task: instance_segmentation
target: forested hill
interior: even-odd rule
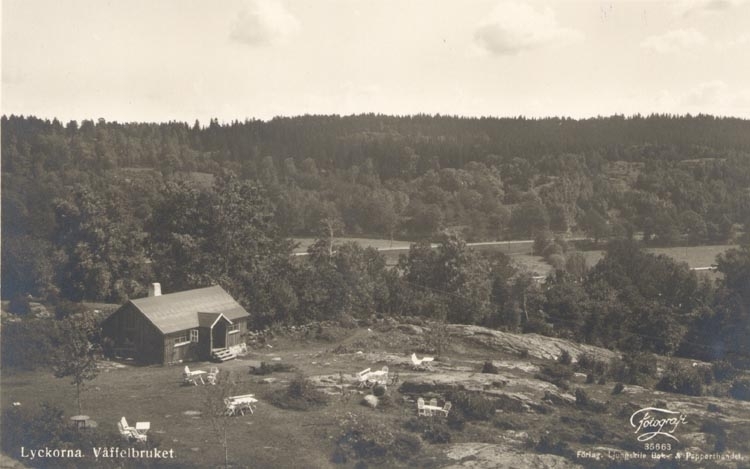
[[[724,280],[715,285],[699,283],[695,273],[667,258],[642,254],[639,244],[676,245],[735,242],[746,244],[750,223],[750,121],[707,117],[614,117],[585,120],[471,119],[434,116],[396,117],[367,115],[350,117],[310,116],[227,124],[122,124],[103,121],[61,122],[11,116],[2,118],[2,293],[21,312],[30,295],[51,304],[62,318],[72,309],[65,301],[121,301],[145,295],[145,286],[156,279],[168,293],[219,283],[251,312],[257,326],[377,314],[426,316],[448,321],[568,335],[591,343],[641,346],[652,351],[713,358],[733,355],[746,366],[748,319],[747,267],[750,247],[729,251],[716,262]],[[563,242],[539,243],[539,251],[556,260],[554,275],[541,287],[500,254],[485,257],[467,248],[464,241],[521,238],[552,239],[551,232],[583,232],[596,241],[628,238],[611,243],[603,261],[589,271],[582,256],[564,252]],[[306,258],[293,258],[291,236],[367,235],[420,241],[390,270],[381,254],[352,244],[334,250],[324,241],[313,244]],[[425,240],[441,242],[435,251]]]
[[[597,238],[641,230],[649,242],[664,245],[726,241],[750,219],[750,121],[732,118],[662,115],[585,119],[465,118],[424,115],[401,117],[368,114],[356,116],[307,116],[206,125],[173,123],[60,122],[13,116],[2,118],[2,161],[5,229],[29,224],[27,218],[43,217],[46,208],[76,182],[124,179],[187,179],[205,182],[226,171],[263,183],[274,203],[276,220],[286,235],[311,236],[319,233],[321,221],[343,233],[414,239],[428,237],[446,227],[460,230],[467,239],[482,240],[529,236],[540,229],[584,231]],[[30,179],[35,181],[35,194],[28,194]],[[43,209],[41,215],[30,214],[33,205]]]

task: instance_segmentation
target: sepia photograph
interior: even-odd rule
[[[0,0],[0,469],[412,469],[750,469],[750,0]]]

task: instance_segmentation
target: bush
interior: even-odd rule
[[[250,373],[256,375],[265,375],[270,374],[274,372],[288,372],[294,370],[294,366],[281,363],[268,363],[262,361],[259,367],[250,369]]]
[[[384,385],[379,384],[374,386],[372,390],[372,394],[377,397],[381,397],[385,395],[387,390],[386,386]]]
[[[571,365],[572,363],[572,357],[570,353],[566,350],[564,350],[558,358],[558,362],[563,365]]]
[[[610,362],[609,369],[610,377],[617,381],[621,381],[627,384],[647,386],[653,381],[657,371],[657,365],[655,357],[651,353],[645,352],[635,352],[624,355],[622,359],[614,359]]]
[[[595,355],[588,353],[583,353],[578,356],[577,360],[576,369],[583,372],[587,372],[592,374],[595,376],[601,376],[607,373],[607,364],[605,361],[596,359]]]
[[[556,385],[559,388],[567,390],[569,387],[568,381],[573,375],[573,371],[570,366],[559,363],[554,363],[550,365],[546,365],[542,368],[541,372],[535,375],[535,378],[549,382]]]
[[[446,399],[452,403],[453,409],[457,410],[468,420],[488,420],[494,417],[495,411],[495,402],[477,393],[472,393],[464,391],[454,391],[449,393]],[[450,414],[456,413],[452,411]]]
[[[55,315],[56,319],[61,320],[73,315],[85,313],[87,309],[84,305],[80,303],[76,303],[68,300],[60,300],[55,306]]]
[[[21,321],[9,322],[2,322],[2,340],[0,340],[0,356],[3,369],[14,368],[29,370],[48,365],[52,356],[52,345],[56,338],[56,328],[51,327],[50,321],[39,319],[25,319]]]
[[[612,394],[615,395],[620,394],[622,393],[624,389],[624,384],[621,382],[617,382],[619,383],[616,383],[612,391]]]
[[[484,363],[482,368],[481,373],[496,374],[498,373],[498,369],[490,360],[486,360]]]
[[[12,313],[17,315],[24,316],[28,315],[31,311],[30,301],[29,296],[20,294],[13,297],[10,301],[8,307],[8,311]]]
[[[746,401],[750,401],[750,379],[737,379],[733,381],[729,392],[730,396],[736,399]]]
[[[558,438],[557,436],[549,434],[544,434],[536,441],[532,441],[532,446],[537,452],[545,454],[552,454],[566,457],[570,457],[573,453],[568,443]]]
[[[451,439],[451,435],[446,424],[443,420],[427,419],[416,417],[404,422],[404,427],[409,431],[421,434],[422,438],[431,443],[448,443]]]
[[[662,377],[655,387],[663,391],[683,394],[695,396],[701,396],[703,389],[703,378],[697,369],[690,367],[683,366],[673,361],[668,363],[665,371]]]
[[[712,363],[712,370],[714,378],[719,382],[732,380],[738,373],[738,371],[729,361],[723,360]]]
[[[275,392],[269,399],[271,403],[279,408],[304,411],[313,408],[325,405],[327,402],[326,396],[321,392],[317,390],[313,384],[304,376],[298,375],[290,382],[286,392],[281,393]]]
[[[386,467],[395,465],[387,463],[392,460],[407,461],[420,452],[421,444],[419,438],[408,433],[396,432],[388,425],[364,419],[360,420],[356,414],[349,413],[339,425],[342,429],[342,433],[336,442],[336,447],[331,460],[335,463],[347,463],[358,460],[359,462],[380,464]]]
[[[601,402],[596,400],[589,397],[586,392],[582,389],[578,388],[575,392],[576,401],[576,405],[581,408],[587,409],[596,412],[606,412],[606,403]]]

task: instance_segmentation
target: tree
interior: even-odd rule
[[[226,407],[225,400],[235,394],[236,384],[232,379],[231,372],[222,370],[216,378],[216,382],[215,386],[206,386],[204,398],[204,414],[207,415],[211,423],[212,432],[224,451],[224,467],[229,469],[229,439],[230,429],[235,419],[226,412]]]
[[[510,223],[512,232],[515,236],[526,237],[532,236],[539,231],[548,229],[549,225],[549,216],[545,207],[537,198],[532,198],[518,205],[512,210]]]
[[[263,189],[250,181],[241,181],[231,175],[218,178],[213,188],[201,188],[185,183],[169,184],[164,191],[163,198],[154,211],[151,227],[153,250],[151,254],[158,277],[169,289],[177,291],[216,284],[220,284],[243,304],[252,309],[260,323],[271,322],[275,316],[289,317],[297,302],[290,284],[294,268],[291,259],[292,242],[282,237],[277,226],[273,221],[273,208]]]
[[[83,315],[79,316],[71,316],[57,323],[57,329],[55,349],[52,369],[55,377],[60,378],[71,377],[71,384],[76,385],[76,397],[78,412],[82,413],[81,394],[87,382],[93,380],[99,373],[96,358],[100,352],[100,348],[95,342],[98,330],[93,319]]]

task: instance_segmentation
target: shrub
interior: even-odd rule
[[[537,318],[532,318],[523,324],[523,333],[536,333],[542,335],[549,336],[553,335],[553,329],[551,325],[541,319]]]
[[[570,353],[566,350],[563,350],[561,354],[558,358],[558,362],[563,365],[571,365],[572,363],[572,357]]]
[[[655,376],[657,371],[657,365],[656,360],[652,354],[647,352],[632,352],[624,355],[622,359],[614,359],[610,362],[609,369],[610,376],[614,379],[629,384],[646,386],[650,384]]]
[[[588,372],[596,376],[600,376],[606,374],[607,370],[607,364],[605,361],[597,359],[592,353],[583,353],[578,356],[577,360],[576,369],[583,372]]]
[[[746,401],[750,401],[750,379],[735,379],[732,383],[731,387],[729,391],[730,396],[736,399]]]
[[[291,365],[280,363],[268,363],[262,361],[259,367],[255,368],[251,368],[250,373],[256,375],[265,375],[270,374],[274,372],[288,372],[294,370],[294,367]]]
[[[729,361],[723,360],[712,363],[712,369],[714,377],[717,381],[725,381],[732,380],[738,373],[738,371]]]
[[[486,360],[483,365],[481,372],[482,373],[498,374],[498,369],[490,360]]]
[[[387,390],[386,386],[384,385],[379,384],[374,386],[372,390],[372,394],[377,397],[381,397],[385,395]]]
[[[535,378],[549,382],[562,389],[568,389],[569,387],[568,381],[573,375],[573,371],[570,366],[559,363],[554,363],[550,365],[546,365],[542,368],[541,372],[536,374]]]
[[[569,457],[573,454],[568,443],[551,434],[544,434],[536,441],[532,440],[531,444],[537,452],[547,454],[552,454]]]
[[[86,307],[80,303],[77,303],[63,299],[55,305],[55,316],[59,321],[73,315],[84,313],[86,311]]]
[[[703,389],[703,378],[697,369],[690,367],[683,366],[673,361],[668,363],[665,371],[662,377],[656,386],[658,390],[696,396],[701,396]]]
[[[581,408],[587,409],[596,412],[606,412],[607,408],[607,404],[596,400],[589,397],[586,392],[582,389],[578,388],[575,392],[576,401],[576,405]]]
[[[28,315],[31,311],[30,300],[28,296],[19,294],[13,297],[10,301],[8,307],[8,311],[14,314],[24,316]]]
[[[702,423],[700,427],[700,432],[705,433],[712,436],[714,440],[714,451],[718,452],[722,452],[726,450],[727,442],[727,432],[724,423],[713,420],[707,420]]]
[[[469,420],[489,420],[495,415],[495,402],[477,393],[472,393],[464,391],[454,391],[448,394],[446,400],[452,402],[453,408],[461,412],[464,417]]]
[[[2,340],[0,340],[0,357],[3,369],[14,368],[29,370],[48,365],[51,360],[53,348],[52,344],[56,339],[56,329],[52,327],[49,321],[38,319],[26,319],[20,321],[10,322],[2,321]]]
[[[615,395],[620,394],[623,392],[624,388],[624,384],[621,382],[617,382],[614,387],[612,391],[612,394]]]
[[[590,400],[587,394],[583,389],[578,388],[575,390],[576,404],[581,407],[586,407],[590,402]]]
[[[393,431],[391,427],[382,423],[375,422],[365,419],[360,420],[357,415],[349,413],[340,425],[342,432],[337,441],[332,459],[333,463],[347,463],[353,460],[362,463],[370,463],[381,464],[387,467],[394,464],[387,464],[391,460],[405,461],[419,453],[421,446],[419,438],[407,433]]]
[[[324,406],[327,402],[326,396],[321,392],[304,376],[298,375],[289,384],[286,392],[280,393],[276,392],[271,395],[270,400],[273,405],[285,409],[305,411],[315,407]]]
[[[446,424],[443,420],[427,419],[415,417],[404,423],[404,428],[412,432],[419,433],[427,441],[431,443],[448,443],[451,439],[451,435]]]

